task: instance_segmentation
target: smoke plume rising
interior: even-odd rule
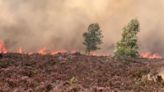
[[[102,30],[104,35],[104,43],[102,46],[102,52],[113,52],[115,43],[121,38],[122,29],[132,18],[136,18],[140,21],[141,25],[141,30],[139,34],[139,42],[140,50],[144,51],[148,51],[158,53],[164,55],[164,43],[162,40],[164,37],[164,25],[163,27],[164,20],[163,15],[164,17],[164,0],[105,0],[0,0],[0,39],[4,40],[9,50],[13,51],[20,47],[24,48],[27,51],[35,51],[40,48],[45,47],[51,49],[79,50],[83,50],[85,48],[82,44],[83,40],[82,33],[86,31],[89,24],[96,22],[100,24]]]

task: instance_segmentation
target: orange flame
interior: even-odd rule
[[[91,52],[90,55],[93,56],[111,56],[111,54],[103,53],[99,53]]]
[[[158,54],[151,53],[149,52],[142,52],[144,53],[140,53],[140,55],[142,58],[155,59],[161,59],[162,57]]]
[[[19,48],[17,52],[21,54],[23,54],[24,53],[23,48]]]
[[[69,52],[65,50],[52,50],[48,52],[47,48],[44,47],[44,48],[39,49],[38,53],[42,55],[50,54],[53,55],[60,53],[64,53]],[[141,53],[140,54],[141,58],[156,59],[161,59],[162,57],[158,54],[156,54],[148,52],[143,52]],[[0,53],[7,53],[8,52],[7,48],[6,48],[4,43],[3,40],[0,40]],[[100,54],[93,52],[91,53],[90,54],[90,55],[95,56],[112,56],[109,54],[104,54],[100,53],[102,54],[98,53]],[[18,48],[17,52],[21,54],[25,53],[24,52],[23,48]],[[28,56],[29,55],[33,54],[33,52],[28,52]],[[77,52],[75,51],[69,51],[71,53]]]
[[[53,50],[52,52],[51,50],[51,55],[54,55],[60,53],[65,53],[67,51],[63,50]]]
[[[44,46],[44,48],[42,48],[37,52],[42,55],[46,55],[47,54],[47,50]]]
[[[32,55],[34,53],[32,52],[28,52],[28,55]]]
[[[0,41],[0,53],[7,53],[8,52],[3,41],[1,39]]]

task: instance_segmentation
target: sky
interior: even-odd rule
[[[164,25],[163,27],[164,19],[164,0],[103,0],[0,0],[0,39],[4,40],[6,45],[9,50],[13,51],[20,47],[24,48],[27,51],[36,51],[44,46],[50,50],[55,49],[73,50],[82,51],[86,48],[82,45],[83,39],[82,34],[87,31],[88,25],[92,23],[99,23],[104,36],[103,41],[105,42],[101,46],[102,48],[100,52],[108,53],[112,53],[114,49],[116,42],[121,39],[122,28],[127,25],[130,20],[135,18],[139,20],[140,24],[140,31],[138,35],[140,51],[158,53],[164,56],[164,40],[163,42],[164,34]]]

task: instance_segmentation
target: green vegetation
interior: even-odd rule
[[[103,36],[101,32],[102,32],[100,29],[100,28],[99,24],[95,23],[96,24],[90,24],[88,28],[88,31],[83,34],[84,40],[83,44],[86,46],[86,53],[89,55],[91,51],[95,51],[96,50],[101,48],[97,46],[101,44],[102,44],[102,40]]]
[[[135,58],[139,56],[138,49],[137,40],[137,36],[136,36],[140,29],[138,28],[140,27],[139,23],[137,19],[132,19],[127,26],[123,28],[122,38],[121,41],[120,40],[117,44],[116,50],[114,54],[115,54],[115,57],[121,58],[125,58],[130,57]]]

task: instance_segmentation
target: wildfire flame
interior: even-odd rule
[[[62,50],[56,50],[48,51],[47,48],[44,47],[44,48],[39,49],[38,54],[43,55],[49,54],[54,55],[60,53],[65,53],[68,51]],[[148,52],[143,52],[141,53],[140,54],[141,58],[156,59],[161,59],[162,57],[158,54],[156,54]],[[4,40],[0,40],[0,53],[8,53],[8,51],[3,41]],[[93,53],[90,54],[93,56],[109,56],[111,55],[103,54],[98,54],[93,52]],[[21,48],[18,48],[17,53],[23,54],[24,52],[23,48],[19,47]],[[26,54],[30,55],[34,53],[33,52],[29,52]],[[69,53],[73,53],[77,51],[72,51]]]
[[[111,54],[103,53],[99,53],[91,52],[90,55],[93,56],[111,56]]]
[[[66,53],[66,51],[64,50],[53,50],[52,52],[51,50],[51,55],[54,55],[60,53]]]
[[[47,48],[43,47],[45,48],[41,48],[38,52],[39,54],[44,55],[49,54],[54,55],[60,53],[66,53],[68,51],[62,50],[56,50],[48,51]]]
[[[23,54],[24,53],[23,48],[19,48],[17,52],[21,54]]]
[[[161,59],[162,57],[158,54],[156,54],[148,52],[144,52],[140,53],[140,55],[142,58],[155,59]]]
[[[37,52],[42,55],[46,55],[47,54],[47,50],[44,46],[44,48],[42,48]]]
[[[0,53],[7,53],[8,52],[4,43],[1,39],[0,41]]]

